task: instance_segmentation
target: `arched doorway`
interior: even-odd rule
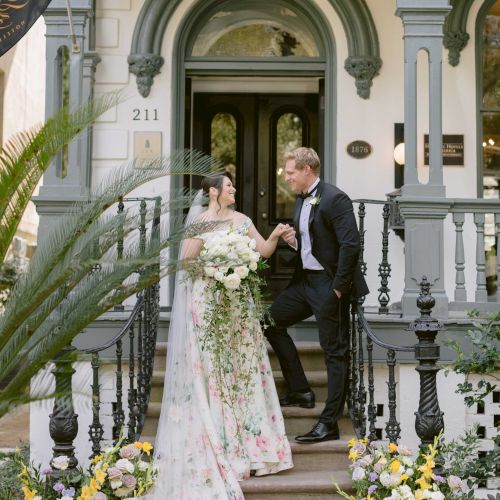
[[[222,2],[204,2],[202,7],[196,5],[186,17],[178,35],[176,53],[177,60],[175,81],[177,86],[173,104],[177,106],[173,144],[178,147],[193,147],[220,158],[235,178],[238,208],[251,217],[260,232],[266,237],[279,221],[291,221],[295,197],[286,189],[282,173],[284,152],[302,145],[313,147],[318,150],[323,161],[322,176],[329,181],[335,180],[335,85],[334,69],[335,57],[333,39],[321,13],[304,2],[277,0],[272,3],[262,0],[239,2],[226,0]],[[270,276],[271,290],[275,293],[288,282],[291,272],[291,251],[282,244],[271,261]],[[190,186],[196,187],[196,180],[189,179]]]

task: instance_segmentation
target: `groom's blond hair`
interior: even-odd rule
[[[285,155],[285,162],[289,160],[295,160],[295,169],[302,170],[308,164],[315,173],[319,173],[320,167],[320,160],[318,155],[314,149],[305,147],[299,147]]]

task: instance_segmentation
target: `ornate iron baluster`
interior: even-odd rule
[[[356,301],[353,301],[351,307],[351,323],[350,327],[351,348],[350,352],[351,372],[350,382],[349,405],[351,416],[355,429],[356,435],[361,438],[361,431],[359,427],[359,405],[357,400],[358,386],[358,352],[357,343],[356,326],[357,322],[356,317]]]
[[[389,312],[388,305],[390,299],[389,294],[390,290],[388,286],[388,281],[391,274],[391,266],[388,261],[389,241],[389,217],[390,213],[389,204],[385,203],[383,210],[383,220],[382,245],[382,260],[378,269],[381,280],[381,287],[378,289],[379,293],[378,300],[380,305],[379,310],[379,314],[386,314]]]
[[[367,337],[368,368],[368,390],[369,398],[368,411],[369,433],[368,438],[370,442],[377,439],[375,427],[376,419],[376,408],[374,400],[374,383],[373,360],[373,343],[370,337]]]
[[[121,339],[116,342],[116,356],[117,360],[116,381],[116,404],[115,409],[113,412],[114,427],[113,432],[113,437],[115,441],[117,440],[123,427],[125,420],[125,415],[123,409],[123,404],[122,400],[123,392],[123,383],[122,360],[122,341]]]
[[[68,457],[69,463],[68,468],[64,471],[60,471],[53,467],[55,471],[52,476],[59,477],[69,472],[77,466],[78,461],[74,453],[75,448],[73,442],[78,433],[78,424],[77,415],[74,411],[72,395],[72,376],[75,372],[72,365],[75,351],[74,347],[70,345],[62,349],[58,356],[54,360],[54,368],[52,372],[55,378],[55,394],[53,410],[49,417],[49,433],[55,444],[53,447],[53,459],[62,455]]]
[[[363,336],[363,329],[360,322],[356,321],[353,325],[353,333],[355,333],[355,326],[357,326],[358,334],[358,362],[359,382],[357,396],[359,412],[359,421],[360,435],[364,437],[366,436],[366,393],[364,381],[364,367]]]
[[[104,434],[103,427],[100,421],[100,396],[99,373],[100,362],[98,353],[93,353],[91,365],[93,374],[92,395],[92,402],[93,419],[91,424],[89,427],[89,434],[92,445],[92,455],[88,458],[92,458],[100,453],[100,443]]]
[[[365,208],[365,203],[361,202],[360,201],[358,209],[359,229],[359,240],[360,244],[359,261],[361,270],[364,276],[366,275],[367,269],[367,265],[364,259],[364,255],[365,235],[366,231],[364,228],[364,223],[366,211]]]
[[[117,242],[117,260],[121,260],[123,258],[124,244],[124,233],[123,222],[124,204],[124,200],[122,196],[117,199],[119,199],[117,215],[120,219],[120,225],[119,223]],[[114,305],[114,310],[119,311],[123,311],[125,307],[121,304]]]
[[[396,417],[396,409],[397,405],[396,398],[396,389],[397,383],[395,380],[395,370],[396,358],[394,349],[389,349],[387,353],[387,363],[389,371],[389,379],[387,383],[388,387],[388,396],[389,418],[386,427],[386,435],[390,442],[395,443],[399,440],[401,429]]]
[[[135,336],[134,327],[134,323],[131,323],[129,330],[129,379],[128,402],[129,409],[128,430],[128,440],[134,440],[135,438],[137,419],[138,410],[136,402],[136,398],[137,394],[135,388],[135,355],[134,342]]]
[[[429,444],[433,443],[434,439],[444,427],[443,414],[440,410],[436,385],[436,375],[440,368],[436,364],[440,356],[440,347],[435,342],[436,337],[442,326],[439,321],[431,317],[431,311],[435,304],[435,300],[430,293],[430,284],[424,275],[420,284],[421,292],[417,300],[417,305],[421,314],[409,327],[418,336],[418,343],[415,347],[415,358],[419,363],[416,369],[420,377],[420,394],[419,407],[416,413],[415,430],[421,441],[420,449],[427,450]]]

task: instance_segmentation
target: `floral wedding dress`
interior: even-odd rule
[[[293,467],[290,446],[285,433],[284,424],[263,334],[258,319],[247,311],[252,308],[252,297],[246,302],[233,301],[224,315],[224,323],[234,334],[227,344],[230,354],[223,367],[211,350],[204,347],[204,335],[207,328],[205,311],[211,302],[209,281],[205,278],[192,278],[182,271],[176,278],[176,288],[170,327],[164,394],[156,444],[155,458],[159,471],[157,485],[148,498],[167,500],[239,500],[244,498],[239,482],[249,478],[251,474],[259,475],[272,474]],[[245,235],[251,223],[249,219],[244,225],[234,231]],[[214,231],[204,236],[214,236]],[[221,371],[224,379],[221,386]]]

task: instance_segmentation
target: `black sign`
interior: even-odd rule
[[[443,135],[442,144],[442,157],[443,165],[464,166],[464,135]],[[424,134],[424,164],[429,166],[429,134]]]
[[[371,154],[372,150],[372,146],[368,143],[362,140],[357,140],[348,144],[346,148],[347,153],[352,157],[357,159],[361,159],[365,158]]]
[[[0,57],[16,44],[28,31],[38,18],[45,10],[51,0],[0,0]]]

